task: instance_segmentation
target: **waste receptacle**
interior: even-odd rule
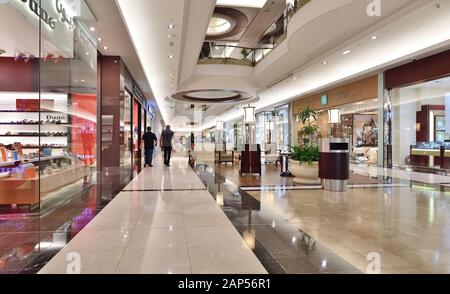
[[[348,182],[350,176],[349,157],[349,140],[342,138],[328,138],[319,140],[319,176],[322,180],[324,189],[328,191],[343,192],[347,190]]]

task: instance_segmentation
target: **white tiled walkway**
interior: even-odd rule
[[[264,268],[236,230],[192,169],[188,166],[186,158],[174,158],[171,168],[163,167],[159,155],[154,167],[145,169],[104,209],[61,251],[42,269],[39,273],[66,273],[69,265],[68,254],[74,252],[81,256],[81,273],[87,274],[102,273],[110,274],[117,273],[137,274],[142,273],[185,273],[202,274],[207,273],[216,274],[220,273],[253,274],[266,273]]]

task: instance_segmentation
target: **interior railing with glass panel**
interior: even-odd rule
[[[312,0],[292,0],[286,9],[285,13],[267,29],[257,46],[254,48],[247,48],[223,42],[205,42],[202,48],[198,63],[201,64],[230,64],[239,65],[254,66],[263,59],[280,44],[286,39],[288,23],[294,15],[299,10]]]
[[[270,44],[255,48],[249,48],[226,44],[220,44],[213,42],[205,42],[202,48],[198,64],[229,64],[240,65],[253,66],[262,59],[271,51],[275,48]]]

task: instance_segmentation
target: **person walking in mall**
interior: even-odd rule
[[[169,167],[170,167],[170,163],[172,150],[172,142],[174,134],[174,132],[170,130],[170,125],[167,125],[165,130],[162,132],[160,140],[161,148],[164,152],[164,164]]]
[[[156,135],[152,132],[151,131],[151,127],[147,127],[147,131],[143,136],[142,141],[144,145],[145,155],[145,163],[144,167],[146,166],[153,167],[152,163],[153,157],[154,149],[157,145],[157,139]]]

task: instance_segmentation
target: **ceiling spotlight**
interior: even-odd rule
[[[352,50],[346,50],[342,52],[342,55],[346,55],[352,52],[350,51]]]
[[[102,47],[105,49],[103,50],[108,50],[110,48],[107,46]]]
[[[94,32],[96,31],[95,27],[90,27],[90,29],[93,33]]]
[[[174,73],[173,72],[169,74],[170,77],[174,77]]]
[[[86,81],[83,79],[80,81],[84,83]]]
[[[169,55],[169,58],[172,59],[174,58],[174,55]]]
[[[323,61],[322,63],[323,65],[327,65],[329,63],[327,61]]]
[[[170,29],[174,29],[175,27],[175,25],[173,24],[169,24],[168,27]]]
[[[104,41],[103,40],[100,36],[97,40],[100,42]]]
[[[378,37],[375,35],[371,36],[372,41],[373,40],[376,40]]]
[[[85,53],[87,56],[91,54],[88,52]]]
[[[294,82],[297,78],[295,75],[293,78],[292,76],[292,80],[294,80]]]

